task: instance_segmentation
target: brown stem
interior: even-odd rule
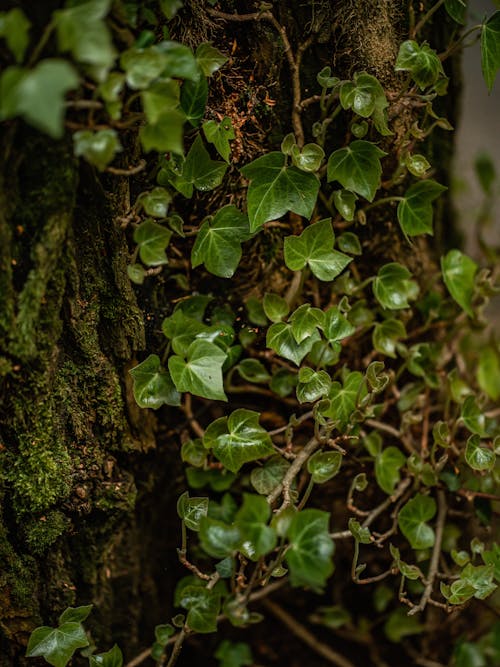
[[[318,448],[319,444],[318,440],[316,438],[312,438],[298,454],[280,483],[279,483],[267,497],[267,501],[271,504],[276,501],[283,491],[284,498],[283,507],[290,505],[290,487],[293,480],[297,475],[306,461],[314,451]]]
[[[125,169],[113,167],[107,167],[106,171],[114,175],[129,176],[135,175],[139,173],[145,169],[146,165],[146,160],[140,160],[140,162],[135,166]]]

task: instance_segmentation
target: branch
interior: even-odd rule
[[[290,498],[289,496],[291,483],[300,471],[302,467],[312,453],[318,448],[319,444],[318,440],[316,438],[312,438],[298,454],[285,475],[281,483],[279,483],[267,497],[267,501],[271,504],[276,501],[282,491],[283,491],[284,499],[283,506],[285,507],[290,504]]]

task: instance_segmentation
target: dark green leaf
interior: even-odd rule
[[[352,420],[352,415],[356,408],[359,401],[365,397],[367,392],[365,380],[362,374],[358,370],[348,374],[344,382],[343,386],[338,382],[333,382],[330,391],[329,396],[330,402],[326,410],[322,411],[324,415],[330,418],[337,422],[339,430],[344,430]]]
[[[93,605],[91,604],[89,605],[81,606],[76,608],[68,607],[59,617],[58,621],[59,625],[69,622],[81,623],[86,620],[90,613],[92,609]]]
[[[160,360],[157,355],[150,355],[142,363],[130,370],[130,373],[133,379],[133,391],[135,400],[140,407],[157,409],[164,404],[176,406],[180,405],[180,396],[175,387],[169,373],[161,367]]]
[[[436,504],[433,498],[421,494],[417,494],[404,505],[400,511],[398,518],[398,525],[402,532],[408,540],[413,549],[424,549],[434,546],[435,536],[434,531],[426,522],[432,519],[436,512]]]
[[[482,437],[487,436],[486,425],[486,417],[479,407],[474,397],[475,396],[467,396],[463,404],[461,411],[461,417],[465,425],[469,431]]]
[[[411,273],[403,266],[397,263],[390,263],[383,266],[378,272],[373,284],[373,292],[382,307],[393,310],[398,309],[409,308],[408,300],[416,298],[419,290],[417,284],[411,280]]]
[[[495,165],[490,155],[483,152],[478,155],[474,163],[475,172],[484,194],[489,195],[492,193],[492,189],[496,179],[496,172]]]
[[[500,11],[495,11],[483,25],[481,33],[481,59],[483,76],[490,94],[500,65]]]
[[[298,366],[303,359],[311,350],[314,343],[320,340],[320,336],[316,328],[308,339],[304,339],[299,345],[294,337],[291,324],[281,322],[277,322],[270,326],[267,332],[266,339],[266,345],[283,358],[291,360]]]
[[[362,255],[362,249],[360,241],[358,236],[351,232],[343,232],[337,239],[337,244],[340,250],[347,253],[355,255]]]
[[[33,657],[42,656],[48,663],[54,667],[65,667],[76,649],[88,646],[89,642],[81,623],[77,622],[65,622],[57,628],[43,626],[35,629],[30,636],[26,652],[26,657]]]
[[[343,189],[333,191],[333,201],[336,208],[345,220],[350,221],[354,220],[355,207],[357,196],[348,190]]]
[[[22,62],[24,55],[29,43],[29,31],[31,26],[31,22],[27,18],[21,9],[16,7],[5,13],[0,13],[0,36],[5,39],[8,47],[18,63]]]
[[[217,619],[220,609],[220,595],[218,592],[197,586],[187,586],[182,591],[180,602],[181,606],[188,610],[186,621],[186,625],[193,631],[201,633],[207,633],[216,632],[217,628]]]
[[[293,166],[286,166],[286,157],[280,152],[271,152],[257,159],[240,170],[242,174],[250,180],[247,197],[251,232],[256,231],[267,221],[277,219],[289,211],[310,218],[316,201],[319,188],[319,180],[312,174],[304,172]]]
[[[214,189],[221,183],[227,168],[227,166],[224,162],[212,160],[204,145],[200,135],[198,134],[189,151],[182,168],[182,175],[171,178],[171,183],[183,194],[188,197],[191,197],[193,190],[193,186],[200,191],[206,191]]]
[[[137,203],[141,205],[147,215],[158,218],[165,218],[167,214],[169,205],[172,200],[172,196],[168,191],[161,187],[157,187],[148,192],[142,192],[138,199]]]
[[[331,67],[325,66],[317,75],[317,80],[320,86],[324,88],[331,88],[335,86],[340,80],[336,77],[331,75]]]
[[[230,118],[226,117],[219,123],[213,120],[206,121],[202,127],[203,131],[208,142],[213,143],[217,151],[226,162],[229,162],[230,152],[230,141],[235,139],[235,135]]]
[[[184,522],[187,528],[197,532],[200,528],[200,522],[203,517],[207,516],[209,499],[206,497],[196,497],[190,498],[188,493],[186,490],[179,498],[177,504],[177,511],[178,515]]]
[[[195,55],[197,61],[202,70],[204,75],[208,77],[210,76],[224,65],[228,58],[222,54],[222,53],[209,42],[204,42],[197,47]]]
[[[292,333],[297,343],[301,343],[311,335],[316,329],[324,324],[324,312],[320,309],[311,307],[309,304],[303,304],[297,308],[289,318],[289,322],[291,323]]]
[[[371,201],[375,198],[376,191],[380,188],[382,170],[379,158],[387,154],[372,143],[362,140],[356,140],[347,146],[333,152],[328,161],[327,174],[328,182],[336,180],[345,188],[362,196]]]
[[[219,667],[241,667],[253,665],[254,663],[251,650],[248,644],[240,642],[234,643],[228,640],[223,640],[219,645],[214,655],[219,661]]]
[[[416,616],[409,616],[405,608],[399,607],[391,613],[384,626],[384,632],[390,641],[399,644],[404,637],[414,635],[423,632],[424,626],[420,624]]]
[[[148,123],[140,128],[139,135],[142,146],[145,152],[153,150],[160,152],[171,152],[179,154],[183,154],[183,129],[186,118],[184,113],[176,109],[172,109],[161,113],[157,118],[155,123]]]
[[[221,521],[208,517],[202,517],[200,521],[200,537],[201,545],[205,552],[216,558],[224,558],[233,555],[237,548],[241,540],[240,529],[236,526],[231,526]]]
[[[243,378],[249,382],[256,383],[268,383],[271,377],[266,368],[259,360],[249,358],[241,361],[236,368],[236,369]]]
[[[436,52],[425,43],[421,45],[412,40],[407,40],[401,44],[395,67],[395,71],[408,71],[421,90],[436,83],[440,77],[445,77],[441,62]]]
[[[298,379],[296,374],[283,368],[274,373],[270,382],[270,389],[280,397],[285,397],[291,394],[297,383]]]
[[[179,392],[188,392],[208,399],[228,401],[223,388],[222,368],[227,356],[216,344],[203,340],[196,340],[188,347],[186,360],[179,356],[173,356],[169,358],[168,365],[174,384]]]
[[[325,318],[323,327],[323,331],[326,339],[331,343],[345,339],[354,333],[355,328],[340,311],[337,305],[325,312]]]
[[[208,95],[208,82],[202,71],[200,70],[198,78],[193,80],[189,79],[184,82],[181,89],[180,101],[182,110],[185,112],[187,120],[193,127],[197,127],[204,116]]]
[[[183,443],[181,449],[181,457],[182,461],[186,462],[193,466],[200,467],[204,465],[207,455],[206,450],[200,438],[193,440],[188,440]]]
[[[74,144],[74,152],[77,157],[82,156],[91,164],[97,167],[99,171],[103,171],[114,158],[115,154],[121,150],[121,146],[116,131],[110,128],[93,132],[89,130],[83,130],[75,132],[73,136]]]
[[[94,654],[89,657],[89,667],[122,667],[123,663],[123,657],[122,652],[119,647],[115,644],[110,650],[104,653],[98,654]]]
[[[271,509],[269,504],[263,496],[244,493],[243,496],[243,505],[238,511],[235,518],[235,522],[241,533],[241,540],[240,549],[244,555],[254,561],[267,554],[273,550],[276,545],[277,537],[274,529],[267,525],[271,514]]]
[[[375,463],[375,475],[378,484],[383,491],[390,495],[393,493],[396,486],[400,480],[400,469],[406,460],[405,456],[400,450],[393,446],[389,446],[383,450],[380,454],[376,456]]]
[[[467,463],[472,469],[481,471],[486,470],[491,470],[495,467],[496,457],[495,452],[485,446],[481,446],[480,437],[476,433],[468,439],[465,452],[465,459]]]
[[[328,373],[321,370],[317,372],[308,367],[302,367],[299,372],[299,382],[296,389],[297,398],[300,403],[309,402],[313,402],[327,395],[331,385],[331,380]]]
[[[213,490],[219,492],[225,491],[231,487],[236,477],[237,476],[225,469],[213,469],[205,470],[198,468],[192,467],[186,469],[186,475],[189,486],[194,489],[198,489],[208,486]]]
[[[251,473],[250,478],[251,484],[259,494],[267,495],[279,485],[290,466],[290,464],[280,455],[271,457],[263,466],[254,468]]]
[[[412,185],[406,192],[403,200],[399,203],[397,211],[398,220],[405,235],[409,236],[413,236],[426,233],[433,234],[432,222],[433,218],[432,202],[447,188],[432,180],[424,180]]]
[[[382,135],[387,136],[392,134],[387,125],[387,116],[386,109],[388,105],[384,90],[378,80],[372,75],[363,72],[361,73],[356,73],[352,82],[348,81],[343,83],[340,89],[340,100],[341,104],[344,109],[352,109],[355,113],[364,118],[372,117],[375,127]]]
[[[464,26],[466,22],[467,4],[467,0],[445,0],[445,8],[448,14],[458,23]]]
[[[473,316],[472,300],[474,291],[474,279],[478,269],[477,264],[466,255],[455,249],[448,252],[441,260],[441,268],[445,284],[453,298],[469,316]]]
[[[148,219],[139,225],[134,232],[134,241],[138,244],[140,257],[144,264],[148,266],[157,266],[169,263],[165,251],[172,235],[171,231]]]
[[[374,349],[381,353],[393,358],[396,358],[395,350],[397,341],[405,338],[407,334],[404,324],[399,320],[393,318],[389,318],[375,325],[372,336],[372,340]]]
[[[334,544],[329,535],[329,513],[314,509],[307,509],[295,514],[290,523],[287,534],[291,546],[286,553],[286,559],[290,572],[290,578],[293,586],[309,586],[317,590],[322,588],[334,570],[332,559]]]
[[[500,353],[498,349],[492,345],[488,345],[481,349],[479,357],[479,362],[477,370],[477,376],[478,382],[481,388],[493,401],[497,401],[500,397]]]
[[[155,627],[155,638],[157,642],[163,646],[165,646],[169,638],[173,635],[175,631],[174,627],[170,624],[160,624]]]
[[[309,459],[307,465],[308,472],[311,474],[314,483],[319,484],[325,483],[337,475],[341,467],[343,458],[341,452],[315,452]]]

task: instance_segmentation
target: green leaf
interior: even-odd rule
[[[185,526],[194,531],[198,532],[200,528],[200,522],[203,517],[207,516],[209,500],[207,497],[189,497],[189,494],[186,490],[179,498],[177,504],[177,511],[179,518],[183,519]]]
[[[241,361],[236,368],[236,369],[243,378],[249,382],[256,383],[260,383],[267,384],[271,378],[271,377],[266,368],[259,360],[249,358]]]
[[[133,264],[127,266],[127,274],[130,280],[134,283],[139,285],[143,284],[146,277],[146,271],[141,264]]]
[[[206,121],[202,127],[203,131],[208,142],[213,143],[217,151],[226,162],[229,162],[230,154],[230,141],[235,139],[235,135],[230,117],[226,117],[219,123],[213,120]]]
[[[387,115],[386,111],[388,104],[383,87],[375,77],[365,72],[360,73],[356,73],[352,82],[348,81],[343,83],[340,89],[340,100],[341,104],[344,109],[352,109],[355,113],[364,118],[372,117],[376,128],[382,135],[387,136],[392,134],[387,125]]]
[[[389,318],[376,324],[373,331],[372,338],[374,349],[381,353],[393,358],[396,358],[395,348],[398,340],[406,338],[407,334],[404,324],[399,320],[393,318]]]
[[[404,163],[407,168],[411,174],[420,178],[424,177],[427,172],[431,167],[431,166],[426,157],[420,154],[413,154],[415,155],[408,154],[405,159]]]
[[[197,586],[186,586],[182,591],[180,601],[180,605],[188,610],[186,621],[186,625],[195,632],[204,633],[216,632],[217,628],[217,617],[219,613],[221,600],[218,592]]]
[[[139,133],[139,137],[143,148],[146,153],[152,150],[159,152],[170,152],[178,154],[183,154],[183,129],[186,118],[184,113],[176,109],[172,109],[159,114],[155,123],[150,122],[140,128]]]
[[[250,481],[252,485],[259,494],[266,495],[270,494],[280,483],[291,465],[281,456],[277,455],[269,459],[263,466],[254,468],[251,473],[250,477]]]
[[[138,405],[143,408],[148,408],[157,409],[165,404],[175,406],[180,405],[180,395],[177,391],[170,375],[167,371],[162,368],[159,357],[153,354],[148,356],[143,362],[129,371],[133,379],[133,389],[134,397]]]
[[[167,644],[168,640],[175,632],[174,627],[170,624],[160,624],[155,627],[155,638],[157,642],[163,646]]]
[[[368,527],[363,527],[356,519],[350,518],[348,522],[348,527],[355,540],[360,543],[365,544],[369,544],[371,541],[371,533]]]
[[[104,653],[98,654],[94,654],[89,657],[89,667],[122,667],[123,663],[123,657],[122,652],[119,647],[115,644],[110,650]]]
[[[347,146],[333,152],[328,160],[327,173],[328,182],[336,180],[346,189],[361,195],[371,202],[374,198],[377,191],[380,187],[382,170],[379,158],[387,154],[372,143],[362,140],[355,140]]]
[[[177,11],[183,7],[183,0],[159,0],[161,9],[164,14],[169,21],[176,15]]]
[[[308,367],[302,367],[299,372],[299,382],[296,389],[297,398],[300,403],[309,402],[313,402],[328,394],[331,384],[331,380],[329,374],[322,370],[317,372]]]
[[[224,65],[228,59],[216,48],[209,42],[204,42],[197,47],[195,57],[205,76],[209,77]]]
[[[355,255],[362,255],[362,249],[360,241],[358,236],[351,232],[343,232],[337,239],[337,245],[341,251]]]
[[[139,245],[139,254],[142,262],[148,266],[157,266],[167,264],[168,260],[165,253],[165,250],[172,236],[172,232],[149,219],[139,225],[134,232],[134,241]]]
[[[230,278],[234,273],[242,256],[241,243],[249,238],[249,228],[247,216],[239,211],[234,205],[227,205],[218,211],[213,218],[203,223],[197,235],[195,243],[192,249],[191,258],[192,267],[195,268],[202,263],[213,274],[220,277]]]
[[[408,71],[421,90],[436,83],[440,77],[444,77],[444,71],[440,60],[436,52],[425,43],[421,45],[412,40],[407,40],[401,44],[395,66],[395,71]]]
[[[220,329],[216,327],[206,325],[193,317],[187,317],[183,311],[178,309],[169,317],[165,319],[162,325],[162,329],[165,336],[172,341],[172,348],[175,353],[181,356],[186,356],[188,348],[195,339],[204,339],[213,342],[220,333]]]
[[[193,440],[188,440],[183,443],[181,449],[181,457],[182,461],[186,462],[195,467],[200,467],[204,465],[207,457],[207,452],[203,444],[201,439],[198,438]]]
[[[286,553],[286,559],[290,572],[290,579],[293,586],[309,586],[316,590],[323,588],[334,569],[332,558],[334,550],[334,544],[329,535],[329,513],[314,509],[306,509],[295,514],[291,520],[287,534],[288,539],[290,543],[290,547]]]
[[[305,228],[300,236],[289,236],[284,239],[284,252],[285,262],[288,268],[294,271],[298,271],[308,265],[315,276],[322,281],[330,281],[337,277],[353,259],[346,255],[333,249],[334,235],[330,219],[324,219]]]
[[[158,218],[166,218],[169,206],[172,200],[172,195],[162,187],[157,187],[150,191],[141,193],[137,200],[137,204],[141,205],[147,215]]]
[[[301,343],[311,335],[318,327],[322,327],[324,323],[324,312],[320,309],[311,307],[309,304],[303,304],[293,312],[289,319],[291,326],[292,333],[297,343]]]
[[[35,629],[30,636],[26,652],[26,657],[33,657],[42,656],[48,663],[54,667],[66,667],[73,654],[76,649],[88,646],[89,642],[81,623],[77,622],[65,622],[57,628],[43,626]]]
[[[237,472],[244,463],[256,460],[270,455],[274,452],[271,439],[266,430],[259,425],[259,413],[245,409],[237,409],[228,418],[224,417],[217,419],[208,426],[203,439],[205,447],[212,449],[215,456],[230,472]]]
[[[497,401],[500,397],[500,353],[497,348],[492,345],[489,345],[482,348],[479,354],[479,361],[477,371],[477,379],[480,387],[493,401]]]
[[[219,661],[219,667],[243,667],[253,665],[254,662],[251,650],[248,644],[240,642],[234,643],[228,640],[223,640],[219,645],[214,655]]]
[[[398,204],[397,215],[402,230],[406,236],[413,236],[426,233],[433,234],[433,229],[432,225],[433,217],[432,202],[444,192],[447,188],[432,180],[424,180],[410,186],[406,192],[402,201]]]
[[[342,340],[350,336],[355,332],[355,328],[339,310],[338,306],[335,306],[326,311],[323,328],[325,338],[331,343]]]
[[[223,388],[222,368],[227,356],[216,344],[203,340],[196,340],[190,344],[187,353],[187,361],[179,356],[173,356],[169,358],[168,365],[174,384],[179,392],[188,392],[208,399],[228,401]]]
[[[400,469],[407,459],[400,450],[393,446],[389,446],[376,456],[375,463],[375,474],[377,483],[384,492],[390,495],[393,493],[396,486],[400,480]]]
[[[78,76],[73,67],[65,61],[54,59],[41,60],[34,68],[29,70],[13,67],[6,69],[2,76],[2,98],[0,110],[2,119],[20,115],[26,122],[55,139],[60,139],[64,133],[65,93],[78,87]]]
[[[419,290],[417,284],[411,280],[411,274],[409,270],[398,263],[389,263],[380,268],[376,277],[373,283],[373,291],[376,298],[383,308],[391,309],[391,310],[407,308],[409,307],[408,299],[414,299],[417,295]]]
[[[237,549],[241,541],[241,535],[238,527],[228,525],[222,521],[207,516],[200,519],[200,530],[199,532],[201,545],[204,551],[215,558],[224,558],[232,555]]]
[[[460,574],[460,578],[475,589],[474,597],[482,600],[489,596],[498,586],[493,582],[494,574],[494,565],[473,566],[472,563],[468,563]]]
[[[481,151],[476,158],[474,165],[476,175],[484,194],[488,195],[492,194],[493,185],[497,177],[496,172],[495,165],[490,155]]]
[[[461,25],[465,25],[466,21],[467,5],[467,0],[445,0],[445,8],[447,12],[451,18]]]
[[[163,113],[177,108],[180,101],[180,90],[179,83],[174,80],[168,79],[159,81],[150,85],[147,89],[142,91],[141,96],[145,115],[148,122],[154,125],[159,121]]]
[[[398,518],[398,524],[403,534],[408,540],[413,549],[425,549],[434,546],[435,536],[434,531],[426,522],[432,519],[436,512],[436,504],[433,498],[421,494],[417,494],[404,505],[400,511]]]
[[[332,383],[329,395],[329,405],[326,410],[322,411],[324,415],[331,418],[338,424],[338,427],[342,432],[352,420],[352,416],[356,408],[359,401],[366,396],[367,391],[364,377],[361,372],[355,371],[348,374],[344,381],[343,387],[338,381]]]
[[[225,469],[213,469],[205,470],[193,467],[186,469],[186,476],[189,486],[194,489],[204,488],[208,485],[213,491],[220,492],[225,491],[231,487],[236,478],[235,474],[231,473]]]
[[[319,181],[315,175],[301,171],[295,167],[286,165],[286,157],[280,152],[271,152],[257,159],[240,170],[243,176],[250,180],[247,196],[251,232],[260,228],[265,222],[279,218],[287,212],[292,211],[309,219],[312,214],[316,201],[319,189]]]
[[[8,47],[14,56],[17,63],[22,62],[24,55],[29,44],[29,32],[31,23],[20,8],[14,8],[9,11],[4,13],[0,13],[0,36],[5,39]]]
[[[81,623],[86,620],[91,612],[93,605],[89,604],[90,605],[81,606],[76,608],[68,607],[59,617],[58,621],[59,625],[61,625],[67,622]]]
[[[273,350],[280,356],[290,360],[298,366],[303,359],[311,350],[315,342],[320,341],[320,336],[316,328],[310,336],[310,337],[302,341],[300,344],[296,342],[293,332],[291,324],[281,322],[277,322],[270,326],[267,332],[266,339],[266,345]]]
[[[340,80],[336,77],[331,75],[331,67],[325,66],[317,75],[317,80],[320,86],[324,88],[331,88],[337,85]]]
[[[295,387],[298,379],[296,374],[286,369],[282,368],[273,374],[269,385],[271,390],[279,396],[283,398],[284,397],[289,396]]]
[[[338,474],[341,466],[343,458],[341,452],[315,452],[309,459],[307,465],[308,472],[311,474],[313,482],[317,484],[322,484],[328,481]]]
[[[468,438],[465,453],[465,459],[467,463],[472,469],[481,471],[486,470],[491,470],[495,467],[496,457],[495,452],[485,446],[481,446],[479,435],[475,434]]]
[[[272,527],[266,525],[269,520],[271,513],[271,508],[265,497],[246,493],[245,493],[243,495],[243,505],[238,511],[235,518],[235,522],[240,530],[241,536],[241,542],[240,549],[244,555],[254,561],[267,554],[273,550],[276,545],[277,539],[276,533]]]
[[[120,58],[120,64],[125,73],[127,85],[134,90],[143,90],[149,87],[164,72],[167,62],[167,57],[158,48],[152,47],[142,49],[140,48],[133,48],[123,52]]]
[[[473,395],[466,397],[462,406],[461,413],[461,417],[465,425],[469,431],[482,437],[487,436],[486,425],[486,418],[484,414],[480,409]]]
[[[193,186],[200,191],[206,191],[214,189],[221,183],[227,168],[227,166],[224,162],[212,160],[204,145],[200,135],[198,134],[189,151],[182,168],[182,175],[171,178],[171,184],[187,197],[191,197],[193,190]]]
[[[406,563],[400,559],[400,551],[391,544],[389,546],[390,552],[393,557],[395,561],[395,564],[403,576],[411,580],[416,580],[423,576],[421,571],[418,567],[414,565],[410,565]]]
[[[355,208],[357,197],[354,193],[344,189],[333,191],[333,201],[337,210],[346,221],[352,221],[354,218]]]
[[[74,146],[74,154],[78,157],[82,156],[91,164],[97,167],[98,171],[103,171],[114,158],[115,154],[121,150],[122,148],[115,130],[110,128],[93,132],[89,130],[82,130],[75,132],[73,136]]]
[[[483,76],[489,92],[491,93],[500,64],[500,11],[495,11],[484,24],[481,33],[481,59]]]
[[[405,608],[399,607],[391,613],[384,626],[384,631],[388,639],[394,643],[400,643],[404,637],[419,634],[424,631],[424,626],[419,622],[416,616],[409,616]]]
[[[461,580],[454,581],[450,586],[445,584],[444,582],[440,582],[440,588],[441,592],[448,602],[450,604],[460,605],[474,597],[475,588],[466,581]]]
[[[454,249],[448,252],[446,256],[441,259],[441,268],[445,284],[453,298],[470,317],[474,316],[472,302],[474,291],[474,279],[478,269],[477,264],[466,255],[458,250]]]
[[[291,153],[293,165],[306,172],[314,172],[318,171],[325,156],[324,150],[317,144],[310,143],[305,145],[301,151],[295,144],[292,148]]]
[[[262,304],[264,312],[267,318],[273,322],[280,322],[288,314],[289,310],[288,304],[284,298],[274,293],[265,293]]]
[[[110,10],[111,0],[90,0],[53,12],[53,18],[56,27],[59,50],[63,52],[70,51],[76,61],[90,67],[93,77],[100,82],[105,80],[115,60],[116,54],[112,41],[111,34],[104,20]]]
[[[182,110],[185,112],[187,120],[193,127],[197,127],[204,116],[206,105],[208,98],[208,80],[200,69],[198,78],[194,80],[189,79],[184,82],[181,89],[180,101]]]

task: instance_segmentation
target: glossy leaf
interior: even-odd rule
[[[204,466],[207,456],[207,452],[203,444],[201,439],[198,438],[193,440],[188,440],[183,443],[181,449],[181,460],[193,466],[198,467]]]
[[[356,519],[350,518],[348,522],[348,527],[351,533],[356,541],[362,544],[369,544],[371,541],[371,533],[368,527],[362,526]]]
[[[397,263],[389,263],[380,268],[373,284],[373,291],[375,296],[382,307],[393,310],[407,308],[409,307],[408,300],[416,297],[418,293],[418,286],[415,282],[411,280],[411,273],[403,266]]]
[[[191,197],[193,190],[193,186],[200,191],[206,191],[214,189],[221,183],[228,166],[223,162],[211,159],[209,154],[203,143],[200,135],[198,134],[189,151],[182,168],[182,175],[171,178],[171,183],[175,187],[187,197]]]
[[[362,255],[362,249],[360,241],[358,236],[351,232],[343,232],[337,239],[337,244],[340,250],[347,253],[355,255]]]
[[[110,128],[93,132],[89,130],[83,130],[75,132],[73,136],[74,146],[74,152],[77,157],[83,157],[91,164],[97,167],[98,171],[103,171],[114,158],[115,154],[122,148],[115,130]]]
[[[210,76],[222,67],[227,61],[227,57],[223,54],[209,42],[204,42],[197,47],[195,54],[196,59],[202,70],[204,75],[208,77]]]
[[[406,459],[403,453],[397,448],[393,446],[389,446],[377,455],[375,461],[375,476],[378,484],[383,491],[390,495],[394,492],[396,486],[400,480],[400,470]]]
[[[351,221],[354,219],[355,207],[357,196],[348,190],[343,189],[333,191],[333,201],[337,210],[346,221]]]
[[[495,11],[483,25],[481,33],[481,59],[483,76],[489,92],[491,92],[497,73],[500,68],[500,11]]]
[[[469,431],[482,437],[487,436],[486,425],[486,418],[483,412],[479,407],[474,397],[475,396],[467,396],[464,401],[461,411],[461,417],[465,425]]]
[[[209,500],[207,497],[189,497],[189,494],[186,490],[179,498],[177,504],[177,511],[178,515],[189,529],[198,532],[200,528],[200,522],[203,517],[207,516]]]
[[[217,628],[217,619],[220,609],[220,595],[218,592],[197,586],[186,586],[182,591],[180,599],[180,605],[188,610],[186,621],[186,625],[195,632],[202,633],[207,633],[216,632]]]
[[[355,328],[341,312],[337,306],[335,306],[326,311],[323,326],[323,332],[326,339],[331,343],[342,340],[350,336],[355,332]]]
[[[352,109],[355,113],[364,118],[372,117],[375,126],[380,133],[385,136],[393,134],[387,127],[387,115],[386,111],[388,104],[384,90],[378,80],[373,76],[365,72],[354,74],[353,81],[344,82],[340,88],[340,100],[341,104],[344,109]]]
[[[403,200],[399,203],[397,211],[398,220],[405,235],[409,236],[413,236],[426,233],[433,234],[433,229],[432,225],[433,217],[432,203],[447,188],[432,180],[425,180],[414,184],[409,187],[404,196]]]
[[[166,218],[169,206],[172,200],[172,196],[168,191],[161,187],[157,187],[150,191],[141,193],[141,194],[137,201],[143,208],[147,215],[158,218]]]
[[[293,165],[306,172],[314,172],[318,171],[325,156],[323,149],[317,144],[310,143],[305,145],[301,150],[296,146],[293,147],[291,153]]]
[[[332,281],[353,260],[346,255],[333,249],[334,235],[330,219],[325,219],[306,227],[300,236],[289,236],[285,238],[284,247],[285,264],[293,271],[302,270],[307,264],[318,279],[325,281]]]
[[[404,324],[399,320],[393,318],[389,318],[376,324],[373,330],[372,339],[374,349],[381,353],[393,358],[396,358],[395,350],[397,341],[406,337],[406,330]]]
[[[202,127],[203,131],[208,142],[213,143],[217,151],[226,162],[229,162],[230,154],[230,141],[235,140],[235,134],[230,117],[226,117],[219,123],[213,120],[206,121]]]
[[[165,253],[165,250],[172,236],[172,232],[149,219],[139,225],[134,232],[134,241],[138,244],[140,257],[144,264],[148,266],[157,266],[167,264],[168,260]]]
[[[413,154],[415,155],[408,154],[405,160],[405,165],[411,174],[420,178],[424,177],[428,171],[431,167],[431,166],[426,157],[420,154]]]
[[[343,458],[341,453],[335,451],[333,452],[315,452],[309,459],[307,465],[308,472],[311,474],[313,482],[317,484],[322,484],[328,481],[339,473]]]
[[[464,26],[466,22],[467,4],[467,0],[445,0],[445,8],[448,14],[458,23]]]
[[[257,561],[260,557],[265,555],[272,551],[276,545],[277,540],[276,531],[266,524],[270,520],[271,510],[270,506],[265,497],[246,493],[243,496],[243,504],[236,514],[235,522],[239,529],[241,534],[241,543],[240,548],[243,554],[252,561]]]
[[[433,529],[426,522],[432,519],[436,512],[436,504],[433,498],[418,494],[411,499],[401,508],[398,518],[398,524],[401,531],[408,540],[413,549],[424,549],[434,546],[435,534]]]
[[[196,340],[188,347],[186,360],[179,356],[173,356],[169,358],[168,365],[174,384],[179,392],[188,392],[208,399],[228,401],[223,389],[222,368],[227,356],[216,344],[203,340]]]
[[[251,484],[259,494],[267,495],[279,485],[290,466],[290,464],[280,455],[271,457],[263,466],[254,468],[251,473],[250,478]]]
[[[396,71],[408,71],[421,90],[422,90],[436,83],[440,77],[444,77],[444,73],[441,62],[436,52],[426,44],[419,45],[413,40],[407,40],[401,44],[395,66]]]
[[[286,166],[286,157],[280,152],[271,152],[255,160],[241,169],[242,175],[250,180],[247,196],[251,232],[260,228],[265,222],[279,218],[287,212],[292,211],[307,218],[311,217],[318,193],[319,187],[319,181],[313,174],[307,173],[293,166]]]
[[[336,180],[346,189],[364,197],[369,201],[373,201],[376,193],[380,186],[382,169],[379,159],[387,154],[371,142],[360,140],[355,140],[346,147],[334,151],[328,160],[327,173],[328,182]]]
[[[293,312],[289,319],[292,329],[292,333],[297,343],[301,343],[311,335],[317,328],[322,326],[324,322],[324,312],[320,309],[311,307],[309,304],[303,304]]]
[[[266,339],[266,345],[273,350],[280,356],[290,360],[298,366],[304,358],[311,350],[315,342],[320,341],[320,336],[316,328],[311,335],[300,343],[297,343],[290,323],[277,322],[270,326],[267,332]]]
[[[197,79],[189,79],[184,82],[181,89],[180,99],[181,107],[185,114],[188,121],[193,127],[197,127],[204,116],[206,105],[208,98],[208,81],[201,70]]]
[[[39,627],[34,630],[30,636],[26,652],[26,657],[33,657],[42,656],[48,663],[54,667],[65,667],[71,658],[76,649],[88,646],[89,642],[83,627],[80,622],[71,621],[62,623],[58,628],[53,628],[45,626]]]
[[[89,667],[122,667],[123,663],[123,657],[121,649],[115,644],[109,651],[99,654],[92,654],[89,658]]]
[[[331,380],[329,374],[324,371],[315,371],[308,367],[302,367],[299,372],[299,381],[296,390],[297,399],[300,403],[309,402],[313,402],[327,395],[331,385]]]
[[[156,355],[149,355],[143,362],[129,371],[133,379],[133,389],[134,397],[138,405],[143,408],[148,408],[157,409],[165,404],[175,406],[180,405],[180,395],[176,389],[169,373],[161,367],[160,358]]]
[[[472,469],[480,471],[491,470],[494,468],[496,460],[496,456],[494,452],[486,446],[481,446],[481,443],[479,435],[475,434],[468,439],[465,452],[465,459],[467,463]]]
[[[334,544],[329,535],[329,513],[314,509],[306,509],[295,514],[291,520],[287,534],[288,539],[290,543],[290,547],[286,553],[286,559],[290,572],[290,579],[293,586],[309,586],[316,590],[323,588],[334,569],[332,558],[334,550]]]
[[[288,304],[284,298],[274,293],[265,293],[262,303],[264,312],[267,318],[273,322],[280,322],[288,314],[289,310]]]
[[[477,376],[478,382],[482,390],[494,401],[500,400],[500,352],[494,345],[489,345],[482,348],[479,355],[479,362],[477,372]]]
[[[351,421],[353,412],[355,411],[358,403],[367,394],[366,384],[363,376],[359,371],[355,371],[348,374],[344,381],[343,386],[338,382],[333,382],[329,394],[329,406],[323,413],[338,423],[338,428],[343,431]]]
[[[224,558],[233,555],[241,541],[240,529],[236,526],[229,525],[222,521],[207,516],[200,519],[200,530],[199,532],[201,545],[204,551],[215,558]]]
[[[474,291],[474,281],[478,268],[477,264],[466,255],[458,250],[454,249],[448,252],[441,260],[441,268],[445,284],[453,298],[469,316],[473,316],[472,302]]]
[[[238,409],[229,416],[220,418],[211,423],[206,430],[203,440],[205,447],[212,449],[215,456],[230,472],[237,472],[244,463],[256,460],[271,455],[273,451],[272,441],[266,430],[259,425],[259,413],[245,409]]]

